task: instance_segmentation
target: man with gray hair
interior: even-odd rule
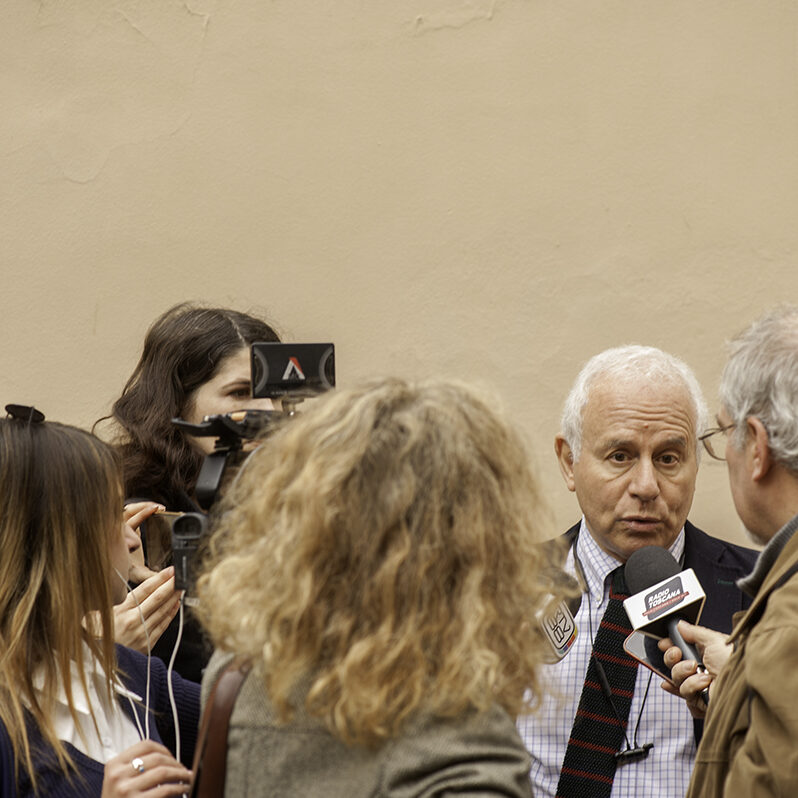
[[[717,426],[703,440],[711,456],[726,460],[735,509],[752,538],[765,545],[751,574],[738,584],[754,600],[746,613],[738,619],[729,638],[707,629],[680,623],[688,638],[704,653],[709,674],[696,674],[695,661],[681,662],[678,648],[666,651],[666,663],[678,663],[672,672],[696,716],[708,715],[688,794],[689,798],[724,796],[798,796],[798,534],[798,307],[784,307],[770,313],[755,322],[732,342],[730,355],[722,376]],[[699,696],[719,669],[721,675],[711,683],[709,711]],[[724,435],[725,447],[716,441]]]
[[[565,567],[581,583],[582,599],[575,618],[580,633],[567,656],[543,674],[548,693],[538,714],[519,719],[519,730],[532,757],[531,775],[534,795],[564,798],[639,798],[652,795],[681,798],[686,790],[700,732],[684,703],[660,689],[650,690],[653,674],[626,653],[623,644],[631,629],[621,603],[627,594],[621,567],[634,550],[650,544],[666,547],[685,568],[693,568],[707,595],[703,617],[714,628],[731,630],[731,614],[745,607],[745,598],[733,583],[752,568],[756,553],[706,535],[687,521],[695,487],[701,434],[706,424],[706,407],[696,378],[682,361],[656,348],[626,345],[599,353],[584,366],[565,402],[561,432],[555,439],[555,452],[568,489],[575,492],[584,517],[565,534],[570,544]]]

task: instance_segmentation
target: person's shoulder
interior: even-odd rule
[[[742,546],[709,534],[687,521],[685,525],[685,560],[687,564],[691,558],[696,557],[707,560],[711,560],[714,565],[718,567],[741,571],[743,575],[749,573],[753,567],[759,554],[757,550]]]
[[[530,757],[519,735],[514,722],[504,709],[495,705],[482,712],[467,712],[455,718],[422,717],[410,724],[404,732],[384,749],[383,792],[387,795],[432,794],[434,788],[444,794],[504,795],[525,798],[531,795],[529,776]]]
[[[578,535],[579,531],[581,527],[581,521],[579,521],[572,526],[561,535],[559,539],[565,542],[570,546],[574,543]]]
[[[561,534],[545,541],[541,544],[550,556],[563,556],[575,542],[578,536],[581,526],[581,520]]]

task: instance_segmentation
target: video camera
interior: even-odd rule
[[[243,451],[244,441],[263,437],[276,419],[294,416],[297,403],[335,387],[334,345],[330,343],[293,344],[285,343],[256,342],[251,345],[251,377],[253,398],[281,399],[281,410],[248,410],[222,415],[207,416],[197,425],[174,417],[171,423],[190,436],[216,438],[213,452],[205,456],[195,488],[197,500],[203,512],[160,514],[170,529],[172,559],[175,567],[175,584],[177,589],[187,590],[192,582],[192,571],[197,552],[207,531],[208,519],[207,513],[215,502],[227,467],[242,460],[248,453]],[[170,536],[161,532],[161,541]]]

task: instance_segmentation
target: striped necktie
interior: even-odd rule
[[[623,566],[619,566],[610,575],[612,579],[609,600],[594,641],[583,689],[562,766],[557,791],[557,798],[606,798],[610,795],[617,763],[615,755],[623,747],[626,726],[634,690],[638,663],[625,652],[622,643],[632,630],[622,603],[629,594],[623,578]],[[602,681],[608,682],[612,693],[612,705],[602,688]]]

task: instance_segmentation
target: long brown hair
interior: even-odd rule
[[[70,663],[76,663],[85,690],[85,645],[104,670],[109,698],[115,666],[112,601],[110,543],[112,534],[121,535],[121,474],[118,458],[110,447],[85,431],[52,422],[31,423],[14,419],[0,419],[0,591],[0,716],[8,732],[14,750],[16,769],[24,765],[35,788],[36,776],[25,717],[31,718],[46,744],[52,748],[63,772],[70,775],[72,763],[64,744],[57,739],[52,722],[58,684],[63,683],[71,713],[77,719],[72,699]],[[88,633],[82,622],[89,612],[97,613],[99,638]],[[43,677],[43,687],[34,689],[34,673]]]
[[[183,302],[167,310],[149,327],[138,364],[112,408],[111,417],[118,425],[118,441],[123,459],[126,496],[163,500],[181,492],[192,493],[202,462],[202,455],[170,421],[183,414],[197,389],[215,376],[223,360],[245,346],[257,341],[279,342],[279,336],[270,325],[255,316],[224,308],[200,306]]]
[[[309,682],[305,707],[310,714],[323,719],[333,734],[348,742],[375,744],[395,736],[408,718],[423,711],[446,717],[498,703],[514,716],[534,701],[539,666],[546,656],[546,644],[534,616],[559,591],[544,574],[551,560],[539,542],[551,534],[545,504],[517,432],[509,421],[471,388],[448,382],[410,383],[390,378],[326,395],[298,419],[288,421],[251,457],[223,501],[209,564],[199,581],[200,611],[217,646],[252,658],[263,675],[270,698],[284,720],[292,714],[294,690]]]

